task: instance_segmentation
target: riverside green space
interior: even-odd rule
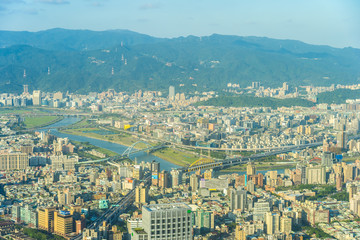
[[[64,117],[54,116],[30,116],[24,118],[24,123],[25,127],[29,129],[34,128],[46,126],[61,120]]]

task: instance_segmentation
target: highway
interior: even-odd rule
[[[134,189],[130,191],[130,192],[117,202],[115,203],[98,218],[92,223],[88,226],[85,228],[89,229],[93,229],[95,230],[99,228],[105,220],[108,224],[113,222],[117,219],[119,215],[123,213],[130,205],[134,203],[135,199],[135,189]],[[144,181],[146,185],[150,184],[151,175],[147,174]],[[83,234],[82,233],[71,239],[74,240],[81,240],[83,236]]]

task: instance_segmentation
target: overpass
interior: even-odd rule
[[[241,157],[233,158],[217,161],[210,159],[200,159],[187,167],[180,168],[177,170],[180,170],[184,172],[191,172],[201,170],[219,168],[225,168],[237,165],[244,164],[245,164],[251,161],[265,157],[275,155],[292,151],[304,149],[310,147],[314,147],[322,145],[322,142],[318,142],[314,143],[300,145],[286,146],[273,151],[266,152],[252,155],[248,157]]]

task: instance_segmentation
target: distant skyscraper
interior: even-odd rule
[[[34,90],[33,93],[33,105],[41,105],[41,91],[39,90]]]
[[[170,86],[169,89],[169,98],[170,100],[174,100],[175,98],[175,87],[174,86]]]
[[[155,161],[154,159],[151,163],[151,172],[160,172],[160,163]]]
[[[26,70],[24,68],[23,77],[24,78],[26,78],[27,74],[26,76]]]
[[[346,135],[345,131],[340,131],[339,133],[338,131],[337,138],[337,146],[342,149],[346,149],[347,147],[347,143],[346,145],[347,140],[346,139]]]

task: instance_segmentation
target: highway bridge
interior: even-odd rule
[[[129,158],[130,156],[130,154],[134,154],[140,152],[150,152],[167,147],[169,146],[166,144],[162,144],[157,146],[153,146],[146,142],[142,141],[138,141],[130,146],[121,154],[114,156],[106,158],[94,160],[84,161],[76,163],[78,165],[90,164],[94,163],[107,162],[114,162],[124,160]],[[141,143],[147,145],[147,147],[142,149],[136,149],[135,146]]]
[[[315,143],[305,144],[301,145],[285,146],[277,150],[256,154],[246,157],[239,157],[216,161],[212,159],[200,159],[187,167],[180,168],[177,170],[180,170],[184,172],[191,172],[201,170],[219,168],[225,168],[237,165],[244,164],[257,159],[269,156],[275,155],[292,151],[304,149],[310,147],[314,147],[322,145],[322,142],[317,142]]]

